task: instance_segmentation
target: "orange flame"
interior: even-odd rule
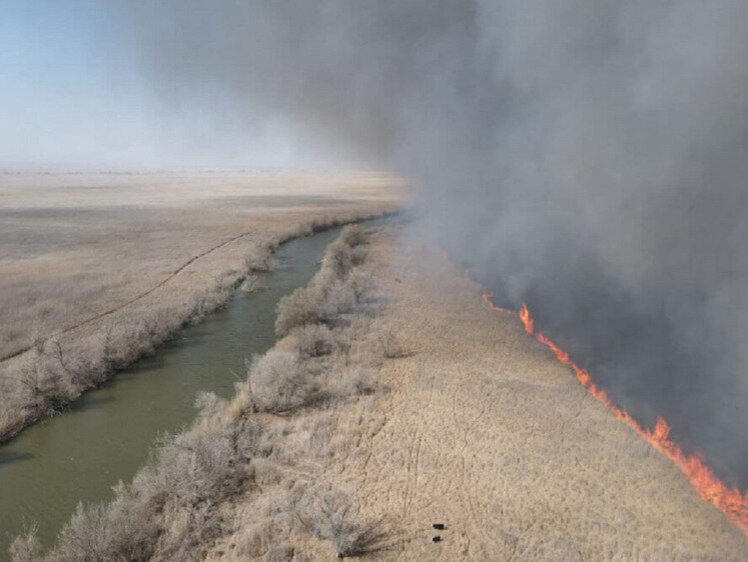
[[[534,323],[532,318],[526,305],[523,303],[519,311],[519,315],[520,319],[523,324],[525,331],[529,334],[534,334]]]
[[[670,427],[663,418],[658,418],[654,429],[643,428],[629,413],[613,404],[605,391],[596,386],[587,372],[572,361],[568,353],[559,347],[541,332],[535,332],[533,321],[527,306],[524,302],[518,313],[525,330],[552,351],[560,362],[571,368],[579,381],[595,398],[609,409],[616,418],[626,423],[639,435],[673,462],[685,475],[703,500],[711,503],[726,514],[727,518],[736,524],[748,536],[748,491],[743,495],[737,487],[729,487],[721,481],[705,463],[702,454],[686,455],[679,445],[669,439]],[[492,302],[490,293],[483,293],[482,300],[493,310],[503,310]]]

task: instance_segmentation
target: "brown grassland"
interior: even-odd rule
[[[487,310],[481,303],[479,287],[432,248],[398,244],[398,226],[387,226],[367,235],[353,226],[328,248],[321,270],[308,286],[281,300],[276,328],[283,339],[263,357],[252,360],[233,400],[225,402],[207,394],[198,399],[201,412],[190,431],[165,438],[132,483],[119,485],[113,504],[80,507],[47,557],[52,560],[147,558],[159,560],[312,560],[354,556],[392,560],[746,560],[747,538],[711,505],[702,502],[680,471],[616,419],[586,392],[548,350],[525,333],[514,315]],[[34,534],[16,539],[13,548],[16,560],[28,559],[35,549]]]
[[[187,322],[193,322],[223,303],[235,286],[251,271],[272,267],[272,251],[279,242],[321,227],[393,210],[403,200],[393,187],[400,182],[371,174],[277,174],[201,172],[123,173],[20,173],[0,172],[0,443],[36,420],[55,413],[87,389],[99,385],[117,369],[150,352]]]

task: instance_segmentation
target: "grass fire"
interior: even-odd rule
[[[534,322],[527,305],[523,303],[517,314],[526,332],[534,337],[541,343],[549,348],[561,363],[571,368],[579,382],[601,403],[609,409],[615,418],[627,424],[641,437],[669,459],[683,472],[703,500],[712,503],[719,509],[748,536],[748,490],[744,494],[736,487],[729,487],[716,477],[705,461],[702,454],[686,455],[676,443],[669,439],[670,428],[664,418],[658,418],[655,427],[651,429],[642,427],[629,413],[613,404],[606,392],[595,384],[588,372],[572,361],[568,353],[562,349],[541,332],[534,330]],[[483,292],[482,299],[492,310],[503,310],[494,304],[489,293]]]
[[[155,561],[471,560],[691,560],[748,561],[748,116],[748,1],[600,0],[157,0],[4,0],[0,9],[0,530],[0,562]]]

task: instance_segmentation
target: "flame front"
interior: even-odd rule
[[[579,381],[595,398],[609,409],[616,418],[626,423],[639,435],[678,466],[687,477],[702,499],[713,504],[719,509],[748,536],[748,491],[744,496],[737,487],[729,487],[722,482],[705,463],[702,454],[686,455],[679,445],[669,439],[670,427],[663,418],[658,418],[654,429],[643,428],[629,413],[613,404],[606,392],[595,385],[587,371],[583,369],[571,360],[569,354],[558,346],[542,333],[534,331],[534,322],[525,303],[517,313],[527,333],[534,335],[537,340],[548,347],[556,356],[560,362],[571,368]],[[503,310],[492,302],[490,293],[483,293],[482,300],[493,310]]]
[[[534,334],[534,323],[532,318],[526,305],[523,303],[519,311],[519,317],[523,324],[525,331],[529,334]]]

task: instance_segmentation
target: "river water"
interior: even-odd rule
[[[186,329],[177,337],[159,349],[153,357],[142,359],[100,389],[87,393],[63,414],[26,430],[19,437],[0,447],[0,560],[7,560],[10,539],[21,532],[25,523],[37,521],[43,546],[50,545],[79,502],[101,502],[113,498],[112,487],[120,480],[128,481],[147,460],[152,443],[159,434],[176,431],[188,425],[195,416],[194,400],[198,390],[210,390],[223,397],[233,396],[235,380],[245,377],[244,358],[264,352],[274,344],[275,307],[280,297],[307,283],[315,273],[326,246],[340,233],[338,228],[284,243],[276,254],[277,266],[274,272],[261,275],[260,289],[248,295],[238,290],[224,308],[210,315],[203,323]]]

